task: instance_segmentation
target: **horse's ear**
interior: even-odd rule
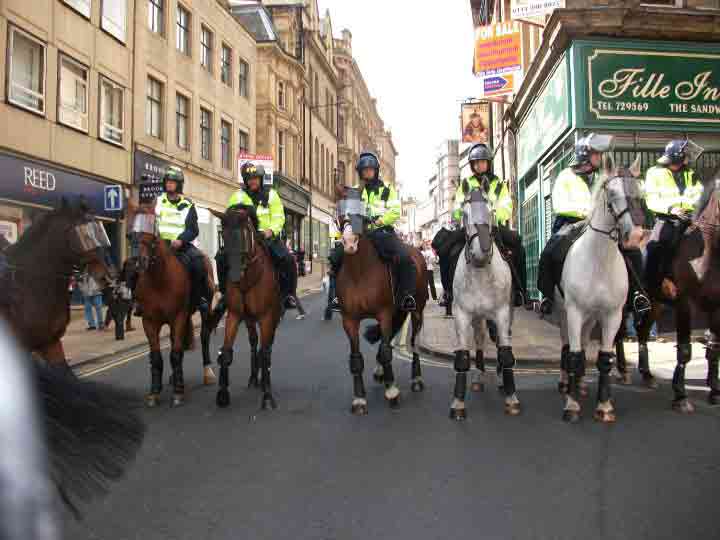
[[[635,160],[629,169],[630,174],[635,178],[636,178],[640,177],[641,173],[641,156],[642,155],[638,154]]]
[[[614,178],[617,174],[617,169],[615,165],[613,155],[609,152],[605,152],[602,158],[603,162],[602,165],[602,169],[606,178]]]

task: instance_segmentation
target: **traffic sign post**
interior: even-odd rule
[[[107,212],[121,211],[123,208],[123,190],[121,185],[110,185],[104,187],[104,210]]]

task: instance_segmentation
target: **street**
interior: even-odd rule
[[[186,378],[190,391],[187,406],[171,410],[167,392],[162,406],[142,413],[149,427],[145,443],[127,478],[113,486],[106,500],[85,508],[85,521],[75,522],[65,513],[65,538],[116,540],[204,539],[311,540],[484,538],[489,539],[664,539],[717,537],[718,524],[714,522],[720,447],[720,411],[702,403],[703,394],[694,395],[699,410],[691,417],[671,412],[668,381],[655,393],[636,387],[613,387],[618,416],[616,425],[601,425],[592,420],[595,385],[584,405],[584,421],[574,426],[563,423],[555,374],[537,369],[517,376],[523,414],[514,418],[504,416],[501,395],[493,388],[469,397],[467,423],[453,423],[448,418],[453,370],[436,361],[424,364],[425,394],[409,393],[409,365],[397,350],[394,363],[403,394],[400,409],[393,411],[385,405],[381,388],[371,380],[375,354],[364,344],[370,413],[366,418],[350,416],[351,380],[348,371],[348,346],[337,315],[331,323],[320,321],[324,297],[316,294],[304,299],[309,315],[303,322],[288,316],[280,328],[273,354],[273,382],[279,410],[259,412],[260,393],[246,388],[248,364],[246,332],[240,331],[231,373],[232,404],[228,410],[216,409],[214,388],[201,386],[201,362],[197,352],[185,356]],[[91,377],[138,391],[138,409],[149,378],[146,356],[97,373]],[[219,334],[212,348],[218,350]]]

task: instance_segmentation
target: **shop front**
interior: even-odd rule
[[[81,198],[88,204],[91,214],[103,223],[112,245],[110,256],[117,265],[121,260],[123,238],[120,225],[120,212],[105,211],[105,187],[114,183],[108,180],[76,172],[41,160],[31,159],[10,153],[0,152],[0,169],[3,179],[0,188],[0,232],[13,244],[34,223],[47,213],[58,207],[64,198],[72,202],[77,201]],[[120,194],[124,199],[126,195],[125,189],[120,189]]]
[[[285,237],[294,251],[301,250],[307,252],[307,245],[304,241],[303,234],[303,224],[308,215],[311,200],[309,192],[290,179],[278,172],[274,172],[274,179],[275,187],[282,200],[285,210]]]
[[[609,39],[573,40],[558,59],[532,104],[520,118],[517,131],[518,223],[527,252],[529,290],[536,299],[537,261],[550,233],[552,217],[552,187],[557,175],[568,166],[576,139],[592,132],[615,135],[614,161],[616,165],[630,165],[639,155],[643,174],[653,166],[669,140],[687,137],[706,150],[693,166],[703,179],[711,179],[720,168],[720,44],[688,43]]]

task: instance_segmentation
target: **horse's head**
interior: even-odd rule
[[[339,199],[337,203],[337,221],[338,227],[342,234],[342,240],[344,254],[349,255],[353,255],[357,253],[359,246],[359,240],[361,236],[365,231],[367,224],[367,211],[366,206],[362,198],[362,193],[360,189],[348,187],[342,187],[342,191],[338,185],[337,191]]]
[[[720,241],[720,168],[715,173],[710,176],[711,180],[705,182],[703,194],[697,204],[694,214],[694,220],[699,229],[706,235],[710,235],[712,239],[712,244],[717,245]]]
[[[153,207],[145,205],[137,206],[131,205],[128,214],[128,220],[131,224],[129,233],[131,249],[129,263],[128,267],[130,272],[140,272],[147,271],[156,259],[156,249],[159,242],[159,238],[157,218]]]
[[[245,272],[251,264],[256,252],[256,237],[259,224],[255,207],[246,205],[235,205],[227,210],[224,214],[210,210],[221,222],[223,243],[229,257],[236,260],[241,273]]]
[[[623,248],[629,249],[638,248],[644,237],[645,213],[642,204],[642,192],[638,180],[640,173],[640,158],[639,155],[634,164],[628,168],[623,167],[615,168],[606,168],[605,177],[600,183],[598,194],[604,193],[605,203],[602,208],[608,216],[610,221],[614,224],[613,230],[617,231],[618,239]],[[596,209],[601,206],[596,204]]]
[[[492,258],[493,242],[494,217],[487,197],[483,190],[472,190],[469,195],[463,207],[463,222],[466,232],[466,260],[475,267],[479,268],[487,265]]]
[[[54,211],[47,215],[43,228],[47,231],[47,238],[49,250],[57,250],[65,265],[69,267],[87,267],[88,271],[99,284],[104,287],[111,283],[115,274],[114,269],[106,262],[105,251],[111,245],[103,225],[98,221],[90,216],[88,206],[82,198],[73,204],[63,199],[60,206]]]

